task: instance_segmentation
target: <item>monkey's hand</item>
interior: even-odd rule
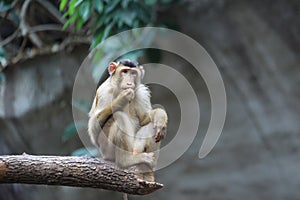
[[[134,90],[132,89],[126,89],[120,92],[120,93],[115,100],[115,101],[112,106],[113,108],[113,112],[115,111],[122,110],[129,102],[133,100],[134,96]]]
[[[134,90],[130,88],[128,89],[127,89],[121,92],[121,94],[124,93],[123,96],[124,94],[124,98],[126,98],[129,102],[133,100],[135,96],[134,91]]]
[[[119,101],[125,102],[127,103],[133,100],[134,98],[134,90],[130,88],[128,89],[124,89],[126,90],[121,91],[118,97]]]
[[[167,122],[168,118],[166,113],[165,110],[158,108],[154,110],[153,109],[152,117],[153,127],[155,130],[155,141],[156,143],[163,139],[164,138],[166,134]]]

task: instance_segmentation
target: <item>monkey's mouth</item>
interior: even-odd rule
[[[134,87],[130,86],[128,87],[123,87],[120,89],[125,90],[130,89],[134,89]]]

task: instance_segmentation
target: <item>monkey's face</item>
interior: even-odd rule
[[[137,87],[141,82],[141,81],[144,71],[142,66],[138,67],[131,67],[125,66],[121,64],[111,63],[109,71],[111,75],[112,78],[117,85],[117,87],[119,90],[120,91],[128,89],[133,89],[134,91]]]
[[[119,80],[120,82],[119,86],[121,90],[129,89],[133,89],[133,91],[140,82],[140,76],[139,72],[136,68],[132,68],[124,66],[125,67],[120,67],[120,78]]]

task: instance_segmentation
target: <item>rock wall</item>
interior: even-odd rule
[[[298,172],[300,165],[299,155],[300,147],[300,107],[298,103],[300,99],[298,86],[300,82],[299,57],[300,41],[299,37],[300,29],[300,5],[298,0],[270,0],[258,1],[218,0],[214,1],[202,0],[189,0],[163,13],[161,17],[175,20],[179,25],[180,31],[192,37],[205,47],[218,66],[225,84],[228,102],[226,123],[221,137],[213,151],[204,159],[200,160],[197,155],[210,117],[210,98],[202,78],[188,70],[190,65],[174,55],[164,54],[162,62],[171,66],[187,76],[191,81],[200,101],[201,117],[199,133],[192,145],[184,155],[173,164],[157,172],[158,181],[164,183],[164,189],[143,197],[130,195],[129,199],[188,199],[231,200],[235,199],[254,200],[266,199],[279,200],[299,200],[300,176]],[[6,86],[0,85],[0,153],[20,153],[25,152],[39,154],[67,154],[76,147],[80,146],[79,138],[74,138],[67,144],[62,143],[59,135],[67,124],[72,121],[70,102],[71,89],[75,74],[86,52],[82,53],[80,49],[69,55],[63,53],[51,56],[45,56],[11,67],[6,73]],[[0,186],[0,199],[41,199],[97,199],[106,198],[121,199],[121,194],[102,190],[57,187],[35,186]],[[174,135],[178,126],[178,109],[169,109],[170,121],[167,143]],[[160,97],[154,87],[154,100],[170,108],[178,106],[175,99]]]
[[[71,106],[71,97],[73,82],[78,69],[81,63],[87,54],[88,50],[86,46],[77,47],[71,52],[61,52],[56,54],[39,56],[10,67],[4,71],[5,76],[5,80],[1,82],[0,87],[0,154],[20,154],[24,152],[31,154],[68,155],[77,148],[81,147],[81,143],[78,137],[71,138],[71,140],[66,142],[62,142],[62,134],[66,126],[73,121]],[[5,187],[0,186],[0,199],[10,200],[11,199],[38,199],[43,198],[54,199],[56,191],[60,191],[55,186],[46,191],[44,186],[39,187],[33,186],[6,185]]]
[[[226,123],[220,139],[212,153],[202,160],[197,160],[201,137],[197,140],[178,162],[161,172],[161,178],[167,187],[158,196],[164,199],[260,199],[299,199],[300,176],[297,172],[300,165],[298,157],[300,149],[300,132],[299,91],[298,87],[300,78],[299,61],[299,18],[299,11],[300,5],[298,1],[278,1],[190,1],[182,7],[178,7],[171,12],[170,16],[176,18],[180,25],[180,30],[196,40],[205,47],[219,67],[225,84],[227,94],[228,108]],[[209,113],[205,107],[209,105],[209,98],[206,92],[199,87],[199,92],[205,112],[201,112],[202,120],[209,120]],[[199,133],[203,133],[206,128],[202,128]],[[199,79],[199,85],[203,84]]]

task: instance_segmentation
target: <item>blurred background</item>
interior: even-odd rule
[[[141,64],[151,62],[163,63],[176,69],[189,80],[198,97],[201,116],[199,132],[193,143],[183,156],[171,165],[156,172],[157,181],[164,184],[164,188],[146,196],[129,196],[129,199],[184,199],[233,200],[237,199],[252,200],[270,199],[275,200],[300,200],[300,156],[300,104],[300,70],[299,66],[300,38],[300,2],[296,0],[150,0],[141,1],[98,0],[2,0],[0,4],[0,126],[0,155],[25,153],[37,155],[82,155],[86,153],[80,140],[76,133],[72,115],[72,89],[77,71],[88,54],[95,46],[108,37],[122,31],[145,26],[159,26],[177,30],[193,38],[205,48],[217,65],[224,81],[227,94],[227,117],[221,137],[212,152],[202,160],[197,156],[210,120],[210,99],[205,83],[199,74],[182,58],[170,53],[151,49],[132,53],[123,56],[138,60]],[[49,186],[16,185],[0,185],[0,200],[43,199],[88,199],[122,199],[121,194],[117,192],[93,189]],[[167,138],[162,145],[167,144],[175,135],[180,121],[180,108],[176,97],[166,88],[156,85],[150,85],[152,92],[152,102],[162,104],[166,109],[170,119]],[[75,102],[74,108],[89,110],[90,102]],[[99,62],[109,62],[109,57],[99,56]],[[91,88],[92,95],[96,88]],[[80,124],[85,129],[85,123]]]

